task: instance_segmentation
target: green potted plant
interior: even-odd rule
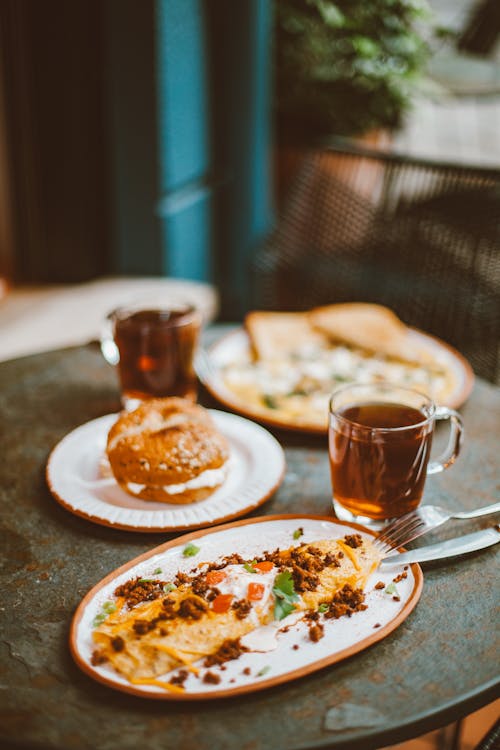
[[[323,149],[325,145],[335,146],[335,136],[355,138],[363,146],[382,148],[388,144],[391,134],[401,123],[423,78],[431,49],[430,42],[438,30],[425,0],[275,0],[275,109],[276,121],[275,178],[277,205],[286,211],[288,205],[285,199],[295,176],[306,158],[308,165],[304,186],[299,180],[293,193],[302,206],[312,206],[321,218],[323,231],[314,232],[316,252],[329,255],[334,239],[344,247],[357,247],[370,232],[384,178],[384,163]],[[352,221],[348,212],[319,209],[325,201],[332,201],[332,194],[342,195],[342,205],[351,200],[353,206],[359,206],[356,223]],[[296,224],[300,216],[306,225],[311,219],[311,210],[294,211],[292,225]],[[303,234],[309,238],[311,231],[305,227]]]
[[[431,26],[431,16],[425,0],[275,0],[275,21],[276,109],[279,138],[307,141],[325,135],[359,136],[374,130],[392,130],[400,125],[427,63],[430,48],[423,35]]]

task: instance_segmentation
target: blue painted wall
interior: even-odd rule
[[[210,183],[211,155],[210,118],[210,97],[208,71],[207,31],[203,0],[157,0],[156,9],[157,86],[158,118],[159,194],[156,210],[161,226],[162,256],[162,271],[171,276],[211,281],[213,277],[213,189]]]
[[[112,29],[111,72],[112,125],[114,146],[113,178],[115,187],[115,259],[118,270],[125,273],[146,273],[211,281],[220,288],[224,317],[239,317],[246,309],[249,296],[249,264],[254,249],[269,227],[271,216],[270,168],[270,112],[271,0],[156,0],[152,3],[138,3],[134,0],[112,0],[110,8],[119,20]]]
[[[269,229],[272,217],[271,180],[271,2],[267,0],[219,0],[208,4],[211,9],[211,38],[214,44],[211,57],[212,63],[214,106],[214,151],[220,173],[223,177],[217,208],[216,240],[219,252],[217,281],[223,294],[224,309],[229,317],[238,318],[249,306],[250,261],[257,246]]]

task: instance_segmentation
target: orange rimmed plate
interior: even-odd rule
[[[283,481],[286,465],[284,451],[276,439],[260,425],[236,415],[216,410],[208,410],[219,432],[226,437],[230,450],[227,479],[212,495],[202,501],[183,505],[142,500],[125,492],[114,479],[108,464],[106,469],[105,451],[108,432],[119,415],[109,414],[81,425],[64,437],[51,452],[46,469],[46,477],[49,488],[55,500],[70,512],[100,525],[126,530],[142,532],[180,531],[213,525],[237,518],[250,512],[270,498]]]
[[[314,644],[310,639],[307,624],[300,620],[278,634],[275,649],[268,651],[250,651],[224,665],[225,669],[209,668],[221,678],[217,685],[202,682],[206,670],[200,662],[200,675],[189,674],[182,692],[171,692],[153,685],[133,685],[106,664],[98,666],[92,664],[92,623],[104,603],[112,598],[117,586],[132,578],[154,576],[160,568],[162,580],[170,580],[178,571],[189,572],[201,561],[216,561],[236,551],[248,560],[262,552],[327,538],[338,538],[353,530],[369,536],[373,533],[355,524],[349,524],[327,517],[296,514],[262,517],[230,523],[213,529],[191,533],[150,550],[108,575],[87,594],[75,612],[70,633],[70,646],[73,657],[80,668],[94,679],[114,689],[151,699],[184,701],[220,698],[257,691],[299,678],[347,658],[383,639],[403,622],[417,604],[422,590],[424,576],[416,563],[406,568],[407,577],[397,583],[398,602],[382,589],[375,589],[375,582],[382,581],[388,585],[403,570],[403,566],[391,565],[390,572],[374,571],[365,588],[367,609],[347,617],[324,621],[324,637]],[[184,558],[182,551],[189,541],[195,541],[199,551],[195,557]],[[294,540],[294,531],[300,527],[304,532],[298,540]],[[267,640],[263,634],[261,643],[265,644]],[[168,674],[161,679],[169,680]]]
[[[217,400],[232,410],[270,426],[312,434],[324,434],[327,429],[327,406],[325,402],[325,419],[323,424],[316,418],[311,420],[307,411],[299,416],[289,415],[281,410],[270,409],[243,398],[228,386],[224,379],[223,369],[229,365],[251,359],[251,346],[249,337],[244,328],[238,328],[222,337],[210,347],[206,358],[199,360],[198,374],[205,387]],[[420,351],[428,353],[435,364],[441,368],[446,375],[447,387],[443,398],[430,394],[439,404],[451,408],[458,408],[466,401],[472,390],[474,382],[474,373],[469,363],[456,349],[437,338],[421,331],[410,328],[409,334]]]

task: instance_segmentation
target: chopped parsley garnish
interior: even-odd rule
[[[271,670],[271,666],[269,665],[265,665],[257,674],[257,676],[262,676],[266,674]]]
[[[262,400],[265,406],[271,409],[277,409],[278,407],[278,403],[275,397],[269,394],[265,394],[262,396]]]
[[[92,624],[94,628],[97,627],[106,620],[107,616],[115,612],[117,608],[115,603],[109,600],[104,602],[101,608],[102,611],[97,614],[94,618]]]
[[[272,590],[275,597],[274,616],[274,620],[281,620],[295,610],[294,603],[300,598],[295,591],[293,579],[289,571],[284,571],[275,576],[274,585]]]
[[[301,396],[306,396],[309,394],[308,393],[305,389],[301,388],[295,388],[294,390],[290,391],[287,395],[288,397]]]
[[[154,576],[155,575],[160,575],[162,573],[162,569],[160,568],[158,568],[153,571]]]
[[[299,539],[302,535],[303,537],[304,532],[302,527],[298,527],[293,533],[293,539]]]
[[[246,571],[250,573],[257,573],[257,571],[254,566],[256,564],[256,560],[255,559],[250,562],[246,562],[242,565]]]
[[[200,547],[198,547],[192,543],[189,543],[183,550],[182,554],[186,557],[190,557],[194,556],[200,551]]]
[[[320,613],[324,613],[329,610],[329,606],[325,601],[318,606],[318,612]]]
[[[397,587],[396,586],[394,582],[392,582],[385,587],[384,593],[391,595],[398,595]]]
[[[163,587],[163,591],[166,593],[168,593],[176,589],[176,585],[170,582],[168,583],[166,583]]]

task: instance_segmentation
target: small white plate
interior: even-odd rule
[[[79,667],[94,679],[118,690],[158,700],[194,700],[230,697],[236,694],[252,692],[290,681],[347,658],[384,638],[403,622],[417,604],[422,590],[423,578],[419,565],[397,566],[397,562],[388,570],[376,570],[367,581],[365,591],[366,610],[357,612],[350,617],[324,621],[324,637],[317,642],[310,640],[307,623],[302,620],[289,625],[283,620],[283,629],[271,643],[265,626],[255,631],[250,651],[225,664],[223,670],[213,668],[221,681],[217,684],[208,684],[190,674],[181,693],[170,692],[152,685],[133,685],[108,665],[92,665],[93,639],[93,621],[105,602],[113,599],[113,593],[118,586],[135,577],[154,577],[158,567],[164,580],[172,580],[178,571],[189,572],[198,561],[214,562],[236,552],[249,560],[266,550],[283,549],[324,539],[336,539],[355,531],[370,539],[371,533],[359,526],[320,516],[305,516],[296,514],[245,519],[218,528],[191,533],[166,543],[142,555],[109,574],[86,595],[75,612],[70,633],[70,646],[72,654]],[[388,586],[395,577],[397,581],[397,597],[374,585],[380,581]],[[183,548],[194,539],[199,550],[196,557],[184,557]],[[299,539],[294,539],[294,531],[300,527],[303,532]],[[202,675],[206,671],[200,663]],[[160,679],[169,679],[167,674]]]
[[[229,470],[226,480],[209,498],[192,504],[180,505],[146,501],[136,498],[123,491],[112,476],[102,477],[102,469],[108,432],[119,415],[110,414],[81,425],[63,438],[52,451],[48,461],[46,475],[49,488],[55,499],[69,511],[101,525],[140,532],[174,531],[200,528],[242,516],[265,502],[281,484],[285,470],[285,459],[283,450],[275,438],[264,428],[242,417],[216,410],[209,410],[217,428],[228,440],[230,447]]]

